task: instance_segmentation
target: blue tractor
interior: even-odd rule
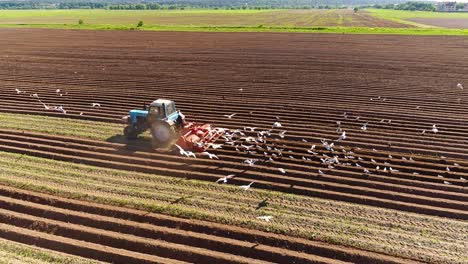
[[[185,116],[179,111],[177,111],[174,101],[162,99],[154,100],[148,107],[145,106],[143,110],[131,110],[128,116],[124,117],[124,121],[127,125],[124,129],[123,134],[129,139],[135,139],[142,133],[149,129],[151,133],[153,147],[164,147],[169,145],[177,140],[185,123]]]

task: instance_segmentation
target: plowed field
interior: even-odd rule
[[[468,39],[461,37],[439,37],[250,33],[199,33],[87,31],[0,29],[0,112],[41,115],[105,122],[110,126],[89,127],[97,136],[78,136],[68,132],[68,125],[49,124],[57,133],[40,127],[48,124],[17,124],[5,118],[0,125],[0,150],[89,165],[175,177],[212,181],[231,173],[237,175],[230,183],[238,185],[254,182],[253,187],[403,211],[434,217],[446,217],[466,228],[468,197],[466,189],[468,176],[468,138],[467,93],[457,83],[468,85]],[[0,233],[2,237],[21,242],[35,241],[35,245],[104,261],[198,263],[325,263],[336,261],[367,263],[409,261],[383,255],[302,240],[207,222],[199,222],[82,202],[4,186],[0,191],[2,196]],[[180,156],[177,151],[158,152],[150,149],[147,138],[128,142],[119,132],[118,122],[130,109],[139,108],[157,98],[172,98],[190,121],[208,122],[231,131],[238,129],[246,135],[218,141],[222,148],[208,150],[220,160],[199,156],[195,159]],[[263,144],[249,142],[245,138],[270,129],[271,134]],[[66,113],[45,109],[44,104],[50,108],[62,106]],[[246,159],[258,160],[253,167],[245,163]],[[271,128],[274,122],[282,123],[280,128]],[[337,140],[344,130],[347,138]],[[223,116],[236,113],[231,119]],[[253,132],[244,126],[255,127]],[[91,107],[98,102],[102,107]]]

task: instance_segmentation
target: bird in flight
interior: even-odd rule
[[[217,183],[221,182],[222,183],[227,183],[228,179],[232,179],[231,178],[235,177],[235,174],[230,174],[226,176],[218,179],[216,182]]]
[[[245,191],[249,190],[252,185],[254,182],[252,182],[247,185],[242,185],[238,187]]]
[[[206,151],[204,152],[203,152],[200,154],[206,155],[211,159],[215,158],[216,159],[220,159],[214,154],[210,153]]]
[[[234,113],[230,115],[222,115],[228,118],[229,119],[230,119],[236,115],[236,113]]]

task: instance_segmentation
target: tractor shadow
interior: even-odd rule
[[[137,151],[152,152],[154,152],[154,150],[151,143],[151,138],[143,137],[139,137],[136,139],[129,140],[123,135],[118,134],[120,135],[115,135],[110,137],[105,140],[107,141],[105,142],[122,144],[121,146],[117,148],[119,153],[133,153]]]

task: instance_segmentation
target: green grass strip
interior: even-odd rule
[[[468,36],[468,29],[457,29],[435,28],[431,27],[425,28],[395,28],[373,27],[285,27],[263,26],[174,26],[152,25],[147,25],[138,28],[134,25],[97,24],[86,24],[82,25],[72,24],[0,24],[0,28],[33,28],[56,29],[92,30],[131,30],[154,31],[171,31],[194,32],[274,32],[297,33],[322,33],[345,34],[376,34],[399,35],[435,35]],[[406,24],[410,23],[408,20]]]
[[[63,253],[55,252],[50,250],[38,248],[33,246],[25,245],[4,239],[0,239],[0,263],[25,263],[32,264],[51,263],[62,264],[95,263],[102,263],[84,258],[68,255]]]
[[[0,113],[0,129],[4,129],[17,130],[40,133],[45,133],[64,136],[69,136],[85,138],[97,140],[105,140],[117,135],[122,135],[123,125],[111,123],[91,121],[75,119],[34,115],[29,115],[5,113]]]

